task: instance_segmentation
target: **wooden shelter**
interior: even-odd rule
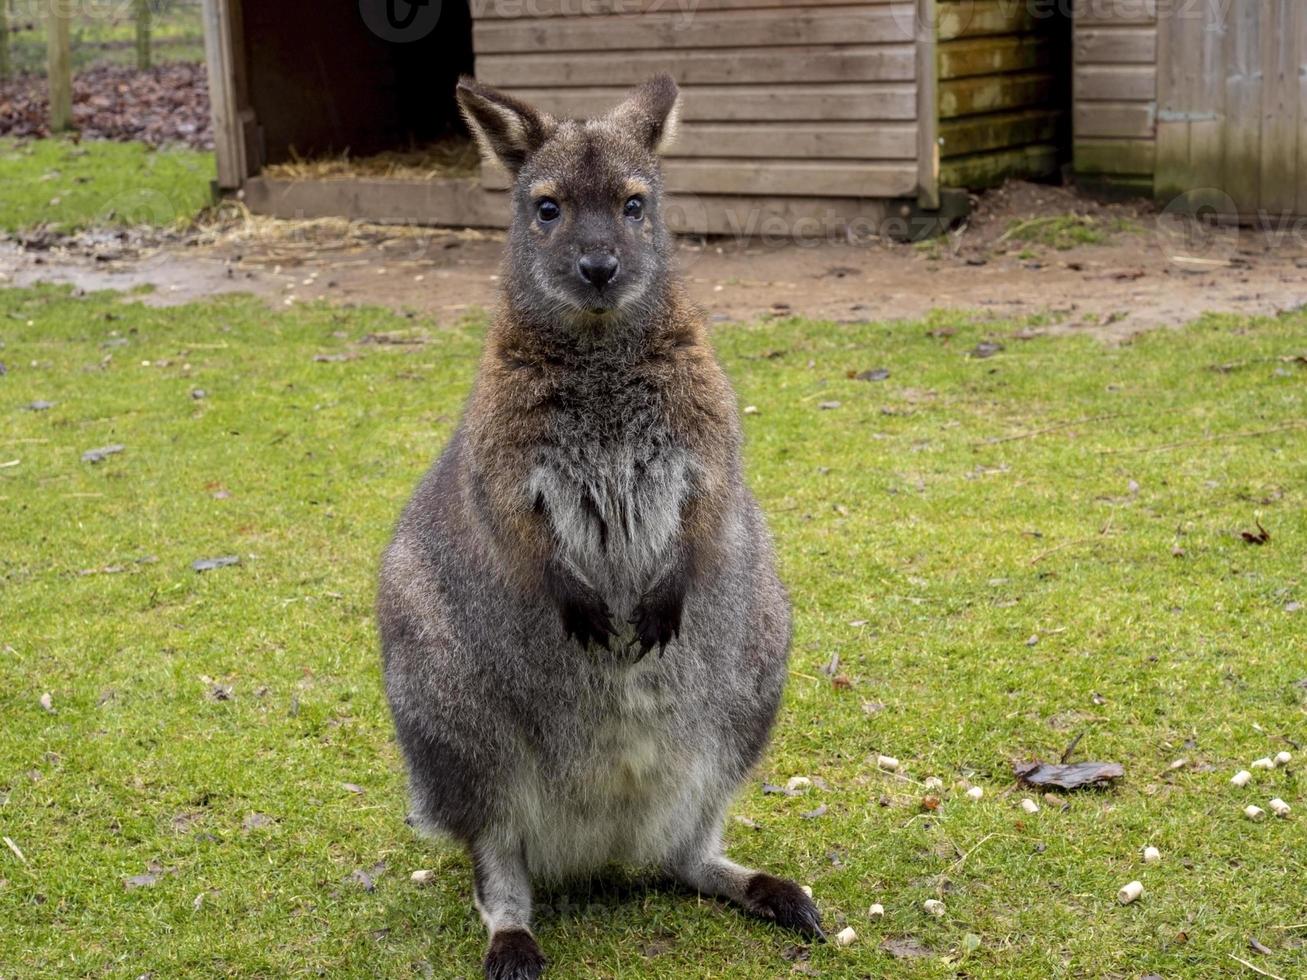
[[[847,233],[857,226],[877,228],[886,217],[947,215],[972,190],[1015,176],[1049,178],[1070,167],[1091,183],[1165,197],[1198,186],[1225,188],[1240,210],[1285,201],[1301,210],[1307,205],[1307,96],[1299,93],[1299,67],[1307,53],[1307,5],[1300,0],[1167,3],[1159,22],[1157,0],[437,0],[358,0],[342,5],[204,0],[220,187],[242,191],[251,209],[288,217],[338,216],[386,221],[499,227],[507,221],[506,176],[486,166],[465,175],[429,176],[336,168],[328,175],[286,171],[286,161],[375,154],[461,137],[452,91],[456,76],[465,71],[567,117],[603,111],[653,71],[670,71],[684,90],[682,135],[666,163],[666,177],[678,207],[670,217],[677,230],[730,234]],[[419,16],[428,7],[439,13],[424,29]],[[418,27],[396,28],[396,11]],[[378,25],[379,8],[393,19]]]

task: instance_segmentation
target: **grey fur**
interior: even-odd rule
[[[720,895],[790,926],[819,932],[814,908],[787,913],[797,887],[732,864],[721,853],[721,826],[729,803],[765,748],[786,673],[791,615],[761,513],[741,477],[738,424],[731,409],[722,438],[725,459],[703,458],[669,419],[668,402],[686,393],[665,391],[645,368],[652,325],[675,315],[671,282],[642,285],[640,303],[613,313],[597,332],[576,309],[538,329],[560,362],[551,373],[551,397],[532,414],[541,434],[520,467],[521,485],[498,488],[490,480],[501,446],[477,424],[499,392],[483,372],[458,430],[405,509],[383,558],[378,601],[386,690],[410,778],[413,817],[420,828],[461,839],[474,859],[477,906],[493,936],[503,931],[505,948],[531,941],[512,931],[530,929],[530,881],[583,877],[613,862],[656,867],[706,894]],[[505,495],[510,507],[543,512],[559,567],[596,592],[622,625],[689,548],[682,516],[716,471],[722,471],[713,541],[694,544],[712,553],[711,575],[688,572],[677,637],[662,652],[640,657],[630,628],[623,624],[612,652],[567,636],[552,595],[519,567],[519,546],[509,529],[493,518],[494,493]],[[508,284],[510,327],[535,324],[533,303],[547,306],[535,271]],[[486,972],[493,976],[538,976],[536,960],[505,962],[492,946]],[[644,263],[666,280],[667,234],[659,227],[646,245],[659,252]],[[509,250],[538,247],[519,227]],[[508,269],[535,269],[527,255],[515,254]],[[514,303],[512,296],[534,291],[535,299]],[[648,139],[665,138],[660,124]]]

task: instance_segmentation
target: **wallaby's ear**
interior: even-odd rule
[[[458,82],[456,94],[461,111],[484,156],[497,158],[515,176],[526,161],[549,137],[556,125],[554,118],[516,98],[464,76]]]
[[[632,91],[626,100],[609,114],[609,118],[625,131],[631,133],[642,145],[654,152],[664,152],[674,141],[678,123],[680,101],[678,86],[670,75],[663,73],[654,76]]]

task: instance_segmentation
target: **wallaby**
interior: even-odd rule
[[[484,153],[495,158],[514,176],[502,306],[489,330],[477,378],[459,427],[407,506],[382,561],[378,602],[386,691],[409,774],[413,824],[457,838],[471,854],[477,908],[491,936],[484,971],[495,980],[536,978],[546,963],[530,929],[532,881],[584,877],[614,862],[654,868],[689,887],[811,936],[821,937],[819,910],[796,883],[740,866],[723,854],[722,827],[728,805],[766,746],[785,679],[792,618],[760,509],[743,482],[736,399],[706,340],[703,315],[688,305],[670,268],[674,244],[665,222],[659,152],[675,128],[678,89],[670,77],[660,74],[607,114],[588,121],[560,120],[469,78],[458,83],[458,102]]]

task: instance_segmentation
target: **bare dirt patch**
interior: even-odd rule
[[[1307,304],[1307,237],[1301,229],[1213,228],[1185,223],[1140,204],[1100,204],[1061,188],[1016,182],[979,198],[967,225],[927,244],[681,240],[679,261],[692,296],[718,322],[793,315],[838,321],[918,319],[937,309],[967,309],[995,319],[1037,319],[1034,330],[1087,332],[1118,341],[1141,331],[1188,322],[1207,312],[1270,315]],[[0,247],[0,283],[64,282],[87,290],[156,287],[147,303],[174,304],[221,292],[250,292],[278,306],[319,299],[344,304],[376,304],[452,321],[497,303],[503,235],[499,233],[352,224],[338,221],[288,222],[249,218],[174,236],[101,233],[56,240],[11,240]]]

